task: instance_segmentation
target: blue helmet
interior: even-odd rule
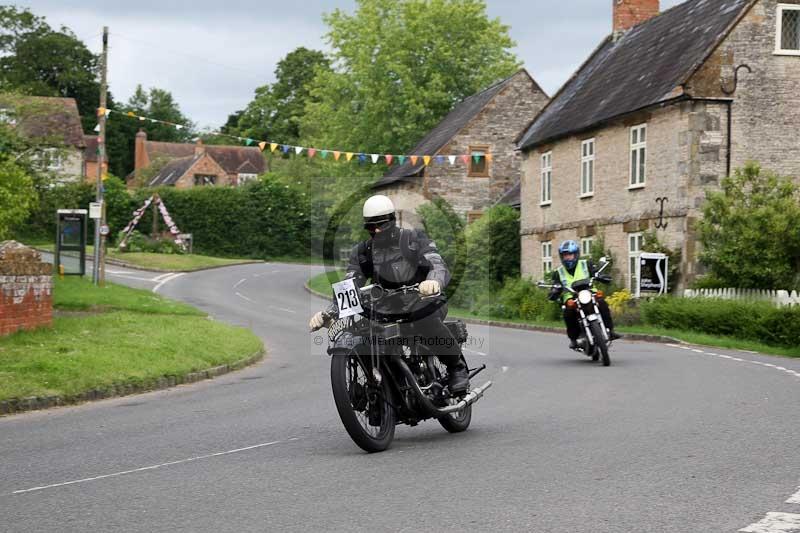
[[[559,256],[563,265],[570,271],[575,268],[579,259],[580,252],[580,248],[577,242],[573,240],[566,240],[559,246]],[[564,260],[564,254],[574,254],[574,259],[570,260]]]

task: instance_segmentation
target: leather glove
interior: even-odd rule
[[[330,324],[331,320],[329,316],[323,312],[318,312],[310,318],[309,327],[311,332],[317,331],[323,327],[326,327]]]
[[[441,289],[439,282],[435,280],[427,280],[420,283],[419,288],[419,292],[421,296],[431,296],[440,293]]]

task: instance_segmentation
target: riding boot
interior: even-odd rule
[[[448,367],[448,386],[451,393],[458,393],[466,391],[469,387],[469,373],[467,367],[461,362]]]

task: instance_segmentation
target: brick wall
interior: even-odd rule
[[[30,330],[52,324],[52,265],[42,262],[39,253],[14,241],[0,242],[0,337],[22,330]]]
[[[195,175],[212,175],[216,176],[216,186],[226,186],[231,184],[230,177],[220,165],[212,158],[207,155],[200,159],[176,182],[175,187],[181,189],[191,188],[195,186]]]
[[[659,14],[660,8],[660,0],[613,0],[613,28],[614,32],[622,32],[651,18]]]

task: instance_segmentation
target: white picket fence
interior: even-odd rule
[[[720,289],[688,289],[684,291],[684,297],[695,297],[716,298],[732,300],[769,301],[776,305],[781,306],[800,305],[800,294],[798,291],[776,290],[742,289],[730,288],[724,288]]]

